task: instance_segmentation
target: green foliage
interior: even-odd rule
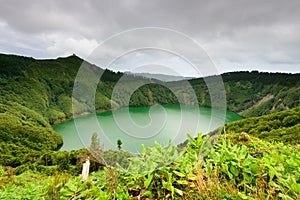
[[[0,163],[1,165],[10,166],[16,167],[27,162],[31,162],[33,160],[45,150],[55,150],[58,146],[62,144],[62,140],[60,136],[52,130],[45,119],[39,114],[34,111],[27,108],[17,103],[7,102],[6,105],[0,104],[0,135],[1,133],[0,142],[0,157],[1,155]]]
[[[199,104],[203,106],[210,106],[210,95],[205,81],[211,80],[195,79],[189,81],[191,88],[186,88],[182,81],[165,83],[140,77],[102,69],[85,62],[75,55],[51,60],[39,60],[18,56],[0,54],[0,132],[2,140],[24,148],[28,148],[27,152],[31,150],[53,150],[59,147],[62,143],[60,136],[53,132],[49,125],[71,118],[73,113],[72,102],[76,111],[75,115],[97,111],[103,111],[128,106],[124,96],[136,89],[128,102],[130,106],[141,106],[152,105],[156,103],[165,104],[175,104],[179,102],[186,104]],[[228,108],[245,116],[256,116],[299,106],[299,74],[290,74],[247,72],[236,72],[222,75],[226,91]],[[83,64],[87,67],[85,73],[97,76],[103,73],[97,87],[94,102],[87,94],[94,88],[90,80],[90,76],[79,77],[85,87],[77,88],[77,83],[73,84],[79,68]],[[126,84],[121,84],[118,93],[119,100],[114,101],[110,99],[117,81],[122,77]],[[273,97],[267,101],[259,102],[265,97]],[[10,151],[5,153],[8,157],[12,156]],[[135,85],[143,85],[142,87],[135,89]],[[289,134],[292,130],[286,130]],[[195,93],[196,99],[192,98]],[[13,162],[16,164],[21,162]]]
[[[121,150],[121,151],[108,150],[104,152],[104,159],[108,165],[115,167],[119,167],[119,166],[123,168],[127,168],[128,167],[130,162],[129,159],[129,158],[133,157],[132,153],[124,151]]]
[[[29,58],[21,56],[10,55],[0,54],[0,61],[1,59],[0,66],[0,76],[3,77],[11,77],[21,75],[24,70],[26,70],[34,60],[33,58]]]
[[[263,142],[251,136],[247,135],[240,136],[240,134],[232,134],[227,136],[226,141],[224,137],[217,143],[216,148],[211,151],[210,159],[207,160],[203,165],[212,171],[217,170],[220,181],[228,181],[232,184],[245,196],[249,196],[255,199],[259,193],[260,198],[277,198],[279,194],[285,195],[291,198],[300,195],[299,185],[298,181],[300,180],[299,167],[300,162],[298,158],[300,156],[299,151],[292,146],[285,145],[281,143],[271,143]],[[234,141],[238,144],[233,144],[229,141]],[[208,166],[214,166],[211,168]]]
[[[300,144],[300,134],[298,134],[300,131],[300,107],[296,107],[296,108],[267,115],[260,117],[248,118],[235,122],[226,125],[226,130],[229,132],[236,132],[238,133],[245,132],[265,140],[270,141],[277,141],[285,143],[294,144]]]
[[[122,146],[121,148],[122,142],[119,138],[117,141],[117,142],[118,149],[121,150]]]
[[[298,199],[300,194],[299,159],[300,123],[299,74],[291,74],[247,72],[226,73],[222,75],[226,91],[228,109],[246,116],[257,116],[273,113],[259,118],[249,118],[226,126],[227,134],[214,144],[215,138],[204,137],[200,135],[195,139],[190,136],[188,146],[179,150],[170,144],[164,148],[157,142],[155,147],[144,148],[141,155],[134,156],[128,152],[118,151],[100,151],[100,143],[94,142],[94,148],[101,159],[91,160],[91,171],[99,171],[92,174],[89,180],[82,182],[79,176],[83,160],[92,155],[88,150],[52,152],[62,145],[62,138],[49,125],[71,118],[73,113],[72,101],[76,110],[76,115],[96,110],[103,111],[128,106],[124,98],[138,82],[143,86],[135,90],[129,101],[130,106],[143,106],[157,103],[170,104],[181,102],[185,104],[199,104],[203,106],[211,106],[210,94],[203,78],[188,80],[194,90],[186,88],[182,81],[161,84],[161,82],[101,69],[87,63],[87,72],[97,75],[103,73],[96,89],[95,99],[91,100],[86,94],[93,88],[89,76],[82,77],[85,86],[72,94],[77,85],[74,81],[83,60],[74,55],[53,60],[36,60],[32,58],[0,54],[0,199],[110,199],[114,198],[121,199],[139,198],[166,199],[170,198],[179,199]],[[116,83],[121,77],[126,79],[126,84],[122,85],[118,94],[121,99],[113,101],[111,96]],[[9,167],[13,167],[13,176],[10,175]],[[240,135],[241,131],[249,134]]]
[[[111,199],[115,197],[119,199],[145,198],[156,199],[270,199],[284,198],[289,199],[298,199],[300,194],[300,176],[299,172],[300,160],[299,144],[295,146],[287,145],[282,143],[266,142],[247,134],[233,133],[220,136],[219,140],[207,149],[207,142],[211,142],[209,137],[204,137],[190,138],[187,147],[179,153],[175,147],[170,145],[164,148],[157,143],[155,147],[143,148],[142,154],[132,158],[128,168],[121,169],[116,168],[112,169],[116,179],[112,179],[112,175],[106,167],[100,171],[91,173],[89,179],[83,182],[80,176],[72,176],[65,174],[52,174],[46,179],[44,174],[28,172],[8,178],[3,167],[1,171],[0,199],[13,199],[19,197],[33,199],[39,199],[43,198],[50,199]],[[57,153],[61,155],[46,154],[41,158],[40,162],[44,163],[46,159],[53,164],[60,161],[61,156],[65,158],[67,152]],[[116,186],[114,191],[110,187],[113,180]],[[203,154],[205,148],[207,153]]]

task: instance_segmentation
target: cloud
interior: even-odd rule
[[[98,46],[98,42],[94,39],[89,40],[85,38],[74,38],[67,35],[57,34],[48,34],[50,35],[45,35],[41,37],[48,43],[46,50],[49,54],[53,55],[57,55],[58,54],[63,56],[67,56],[74,53],[78,54],[84,57],[85,58]]]
[[[0,12],[0,51],[4,53],[14,53],[32,56],[38,58],[62,56],[70,53],[74,53],[85,58],[93,48],[109,37],[121,31],[139,27],[160,27],[173,29],[189,36],[201,44],[221,72],[232,70],[250,70],[254,68],[262,71],[267,70],[299,72],[300,33],[300,2],[296,0],[286,2],[278,0],[268,1],[243,1],[187,1],[150,1],[126,0],[118,2],[89,0],[83,1],[61,1],[57,0],[49,1],[30,0],[26,1],[10,0],[1,3]],[[107,48],[107,55],[116,49],[126,49],[122,43],[112,48]],[[130,38],[134,43],[138,40],[148,38]]]

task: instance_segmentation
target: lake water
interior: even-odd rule
[[[62,135],[64,143],[61,150],[74,150],[89,146],[91,142],[91,135],[95,132],[99,135],[100,142],[104,149],[117,149],[117,141],[119,138],[122,142],[122,149],[131,152],[136,153],[141,151],[141,144],[148,146],[152,146],[156,140],[162,145],[166,145],[171,138],[174,145],[184,142],[187,138],[187,133],[191,133],[195,137],[198,132],[207,133],[221,126],[226,123],[242,119],[238,114],[231,112],[196,106],[168,105],[154,105],[156,106],[125,108],[119,110],[89,115],[66,121],[60,124],[53,126],[54,130]]]

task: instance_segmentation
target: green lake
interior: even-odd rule
[[[104,149],[117,149],[117,141],[119,138],[122,142],[122,149],[131,152],[136,153],[141,151],[141,144],[148,146],[152,146],[156,140],[162,145],[166,145],[171,138],[174,145],[184,142],[187,138],[187,133],[191,133],[192,135],[196,136],[198,132],[207,133],[221,126],[226,123],[242,119],[242,117],[233,112],[214,109],[196,106],[170,105],[154,105],[156,106],[124,108],[119,110],[87,115],[85,116],[70,120],[64,122],[53,126],[55,131],[62,135],[64,143],[61,150],[73,150],[90,146],[92,133],[96,132],[100,138],[100,142]]]

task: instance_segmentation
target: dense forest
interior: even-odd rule
[[[0,188],[6,184],[10,175],[7,171],[12,167],[15,175],[30,171],[40,172],[42,176],[52,175],[65,171],[70,176],[78,174],[82,165],[82,160],[77,155],[91,156],[87,150],[83,150],[68,152],[56,151],[63,143],[61,136],[52,129],[52,125],[81,114],[120,108],[129,105],[125,100],[135,86],[140,85],[130,97],[129,106],[143,106],[156,104],[172,104],[183,103],[211,107],[211,101],[210,94],[205,81],[214,80],[214,77],[202,78],[170,82],[163,82],[158,80],[102,69],[81,59],[75,55],[63,58],[43,60],[19,56],[0,54],[0,167],[0,176],[3,180],[3,184]],[[293,146],[299,144],[300,74],[263,73],[255,72],[234,72],[222,74],[226,95],[227,109],[238,113],[247,118],[241,121],[226,125],[225,130],[233,135],[245,132],[254,141],[256,137],[260,138],[263,145],[268,146],[270,141],[278,141],[283,142],[287,145],[287,152],[282,152],[282,159],[284,159],[287,153],[294,153]],[[175,183],[166,183],[158,187],[162,180],[154,180],[152,175],[147,174],[143,177],[135,177],[141,181],[146,178],[150,183],[146,185],[135,185],[139,191],[147,192],[150,187],[157,192],[151,196],[163,198],[159,195],[181,196],[178,187],[185,195],[190,181],[182,187]],[[252,180],[255,188],[263,185],[261,181],[266,181],[269,185],[262,188],[270,189],[270,184],[279,184],[282,191],[268,194],[273,197],[280,194],[295,197],[299,188],[291,188],[281,185],[280,178],[287,176],[287,171],[282,171],[282,177],[272,174]],[[90,77],[82,77],[87,90],[77,87],[75,80],[78,71],[83,62],[87,67],[87,74],[93,74],[100,78],[96,86],[90,85]],[[123,163],[122,165],[128,167],[127,158],[132,157],[131,153],[108,151],[103,154],[110,166],[116,166],[116,162]],[[244,191],[242,195],[238,193],[241,188],[235,188],[237,197],[245,194],[251,194],[255,198],[254,192],[249,192],[241,179],[244,175],[233,181],[240,184]],[[164,175],[163,181],[167,181],[171,169],[160,169],[154,173],[155,176]],[[179,162],[186,162],[191,152],[199,151],[199,145],[181,151],[188,155]],[[254,151],[267,151],[271,155],[275,149],[281,148],[280,143],[275,144],[267,149],[258,149]],[[64,183],[52,191],[59,195],[66,189]],[[105,167],[95,161],[90,167],[96,171]],[[95,88],[96,92],[92,99],[87,95],[90,88]],[[233,152],[242,150],[232,146],[226,142],[219,145],[229,145]],[[285,181],[297,181],[295,187],[299,187],[299,175],[290,180]],[[266,156],[253,154],[251,148],[246,154],[253,157]],[[292,172],[298,169],[294,164],[286,166]],[[113,91],[120,80],[125,81],[127,84],[118,84],[118,91]],[[229,174],[220,174],[221,178],[232,179]],[[219,164],[217,168],[222,171],[221,162],[214,160]],[[191,85],[188,91],[185,86],[186,82]],[[104,185],[101,191],[110,191]],[[258,170],[269,171],[271,167]],[[57,183],[64,178],[58,177]],[[123,178],[130,178],[127,173]],[[161,189],[163,194],[156,193]],[[299,154],[295,154],[295,158],[299,158]],[[114,194],[107,192],[109,197]],[[118,98],[112,98],[116,93]],[[125,192],[123,187],[119,192]],[[116,156],[116,160],[109,159]],[[195,164],[195,160],[188,163]],[[294,148],[299,150],[299,145]],[[260,195],[258,190],[255,195]],[[175,167],[175,171],[181,171]],[[232,142],[236,141],[233,136]],[[233,170],[233,174],[238,173]],[[211,174],[207,174],[209,179]],[[4,197],[10,199],[8,195]],[[229,188],[220,188],[225,190]],[[126,192],[130,195],[130,191]]]

